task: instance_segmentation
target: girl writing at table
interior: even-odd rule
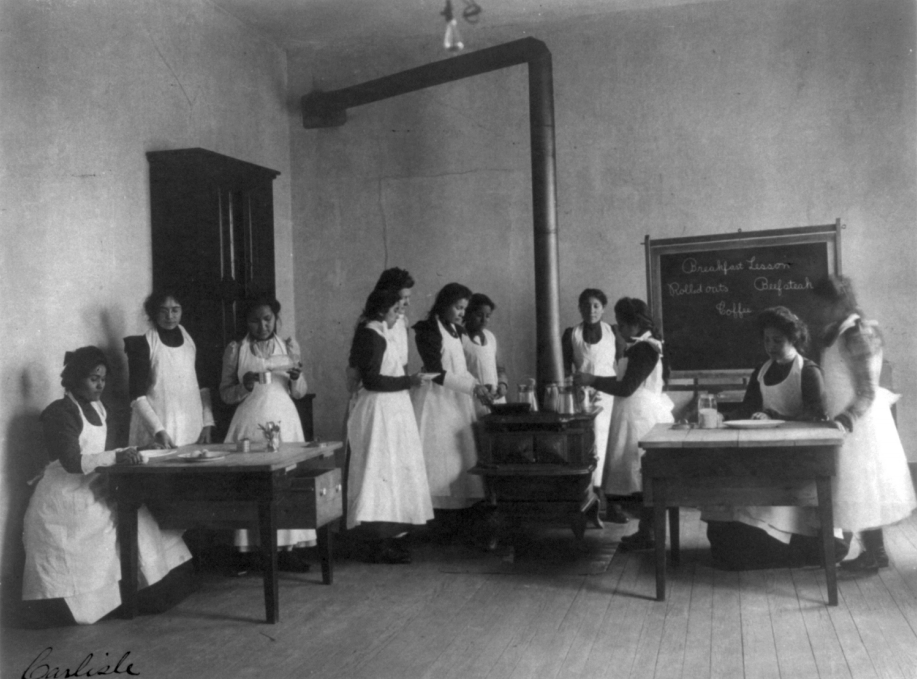
[[[589,386],[616,397],[611,421],[607,447],[604,480],[604,492],[609,495],[622,496],[631,495],[643,491],[640,466],[642,454],[638,442],[655,424],[673,422],[672,409],[674,404],[663,391],[668,372],[663,360],[663,342],[645,302],[635,298],[624,297],[617,301],[614,308],[616,323],[614,328],[618,359],[615,377],[603,377],[587,372],[574,374],[574,385]],[[622,538],[622,543],[632,550],[653,547],[653,508],[642,508],[637,532]]]
[[[31,498],[25,517],[23,536],[26,558],[23,582],[23,600],[42,600],[33,606],[33,624],[43,626],[71,623],[92,624],[120,606],[121,563],[116,538],[116,508],[108,497],[107,478],[96,470],[111,465],[142,464],[137,448],[106,450],[107,412],[100,399],[109,373],[109,364],[103,352],[95,346],[86,346],[66,354],[61,380],[66,395],[43,410],[41,421],[46,447],[50,460]],[[163,579],[176,567],[190,560],[191,556],[178,531],[161,531],[147,508],[143,505],[138,512],[138,540],[141,586],[157,585],[156,591],[146,590],[143,594],[158,597],[180,584],[175,578]],[[150,600],[148,596],[141,596],[140,604]]]
[[[863,549],[859,556],[840,565],[844,569],[862,572],[874,572],[889,565],[882,528],[907,518],[917,506],[913,484],[903,449],[890,408],[897,397],[878,385],[883,359],[883,342],[876,323],[865,320],[858,306],[850,280],[841,276],[832,276],[818,282],[813,291],[822,303],[819,320],[825,325],[821,337],[828,415],[848,433],[840,450],[832,489],[835,525],[849,531],[859,533]]]
[[[366,560],[373,563],[410,563],[410,552],[402,539],[411,525],[423,525],[434,517],[420,437],[408,391],[430,380],[423,374],[405,375],[403,357],[393,333],[402,314],[401,299],[397,290],[373,290],[368,298],[354,336],[350,353],[350,363],[360,371],[360,387],[348,420],[348,438],[351,449],[348,472],[347,529],[358,527],[370,546]]]
[[[487,327],[491,316],[497,305],[487,296],[481,293],[475,293],[470,298],[468,306],[465,311],[464,324],[466,333],[462,335],[462,343],[469,372],[482,384],[486,386],[490,394],[492,403],[505,403],[508,384],[506,372],[503,366],[496,338]],[[488,413],[489,409],[479,400],[475,404],[479,415]]]
[[[280,442],[305,442],[304,432],[293,398],[302,398],[307,392],[307,385],[301,369],[299,344],[291,337],[282,340],[277,334],[281,304],[271,296],[262,296],[247,301],[246,308],[247,335],[241,340],[231,342],[224,352],[220,396],[228,405],[238,404],[226,436],[226,442],[236,442],[247,437],[255,445],[263,445],[265,437],[260,425],[272,422],[280,426]],[[308,570],[309,565],[300,553],[290,551],[294,548],[316,545],[316,531],[309,529],[284,529],[277,531],[277,544],[281,550],[279,566],[286,570]],[[240,530],[235,533],[235,546],[243,553],[258,550],[257,531]]]
[[[808,331],[804,322],[786,307],[779,306],[764,310],[757,317],[756,322],[768,360],[752,371],[742,404],[730,415],[730,419],[821,421],[826,420],[826,399],[822,373],[817,364],[801,355],[808,343]],[[821,563],[818,514],[816,508],[781,506],[704,507],[700,518],[708,523],[707,534],[714,560],[729,568],[737,570],[758,568],[789,567]],[[847,544],[839,540],[835,549],[839,559],[846,554]]]

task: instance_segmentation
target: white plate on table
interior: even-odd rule
[[[760,429],[775,428],[786,422],[782,420],[769,419],[765,420],[746,419],[748,420],[735,420],[723,422],[726,427],[741,429]]]
[[[209,455],[195,455],[195,453],[200,451],[190,451],[176,455],[176,459],[186,462],[197,463],[211,462],[221,460],[226,458],[227,454],[221,451],[208,451]]]

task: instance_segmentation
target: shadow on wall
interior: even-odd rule
[[[48,460],[42,440],[40,420],[40,410],[34,407],[23,406],[10,418],[6,437],[6,448],[3,452],[3,493],[9,502],[3,534],[2,559],[3,588],[0,592],[0,604],[3,622],[8,620],[11,612],[16,609],[21,598],[21,579],[24,563],[24,551],[22,543],[23,518],[34,487],[29,481],[36,482]],[[19,375],[14,402],[24,404],[33,402],[36,378],[27,368]]]
[[[22,540],[23,521],[33,489],[49,460],[43,441],[40,415],[45,406],[64,395],[57,376],[53,379],[52,398],[40,407],[24,405],[35,403],[40,397],[42,375],[34,374],[34,368],[25,368],[15,382],[18,388],[10,402],[22,404],[10,420],[6,434],[6,448],[2,452],[3,486],[0,490],[8,500],[8,511],[3,532],[3,543],[0,547],[2,582],[0,590],[0,621],[7,623],[17,614],[21,597],[21,582],[25,558]],[[107,412],[108,435],[105,448],[110,449],[127,445],[130,415],[130,406],[127,387],[127,363],[123,348],[123,328],[119,327],[108,310],[100,309],[95,323],[102,331],[105,341],[97,344],[107,357],[112,372],[102,400]],[[62,368],[63,356],[53,360],[55,373]]]

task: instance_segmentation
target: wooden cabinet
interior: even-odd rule
[[[222,440],[231,418],[232,409],[222,404],[218,396],[222,354],[229,341],[245,335],[243,299],[261,293],[275,294],[273,211],[273,182],[280,172],[203,149],[191,149],[149,152],[153,279],[154,287],[175,289],[183,300],[183,324],[197,344],[199,374],[202,385],[212,388],[218,440]],[[311,399],[307,398],[300,410],[311,421]],[[311,422],[306,436],[311,438]]]

